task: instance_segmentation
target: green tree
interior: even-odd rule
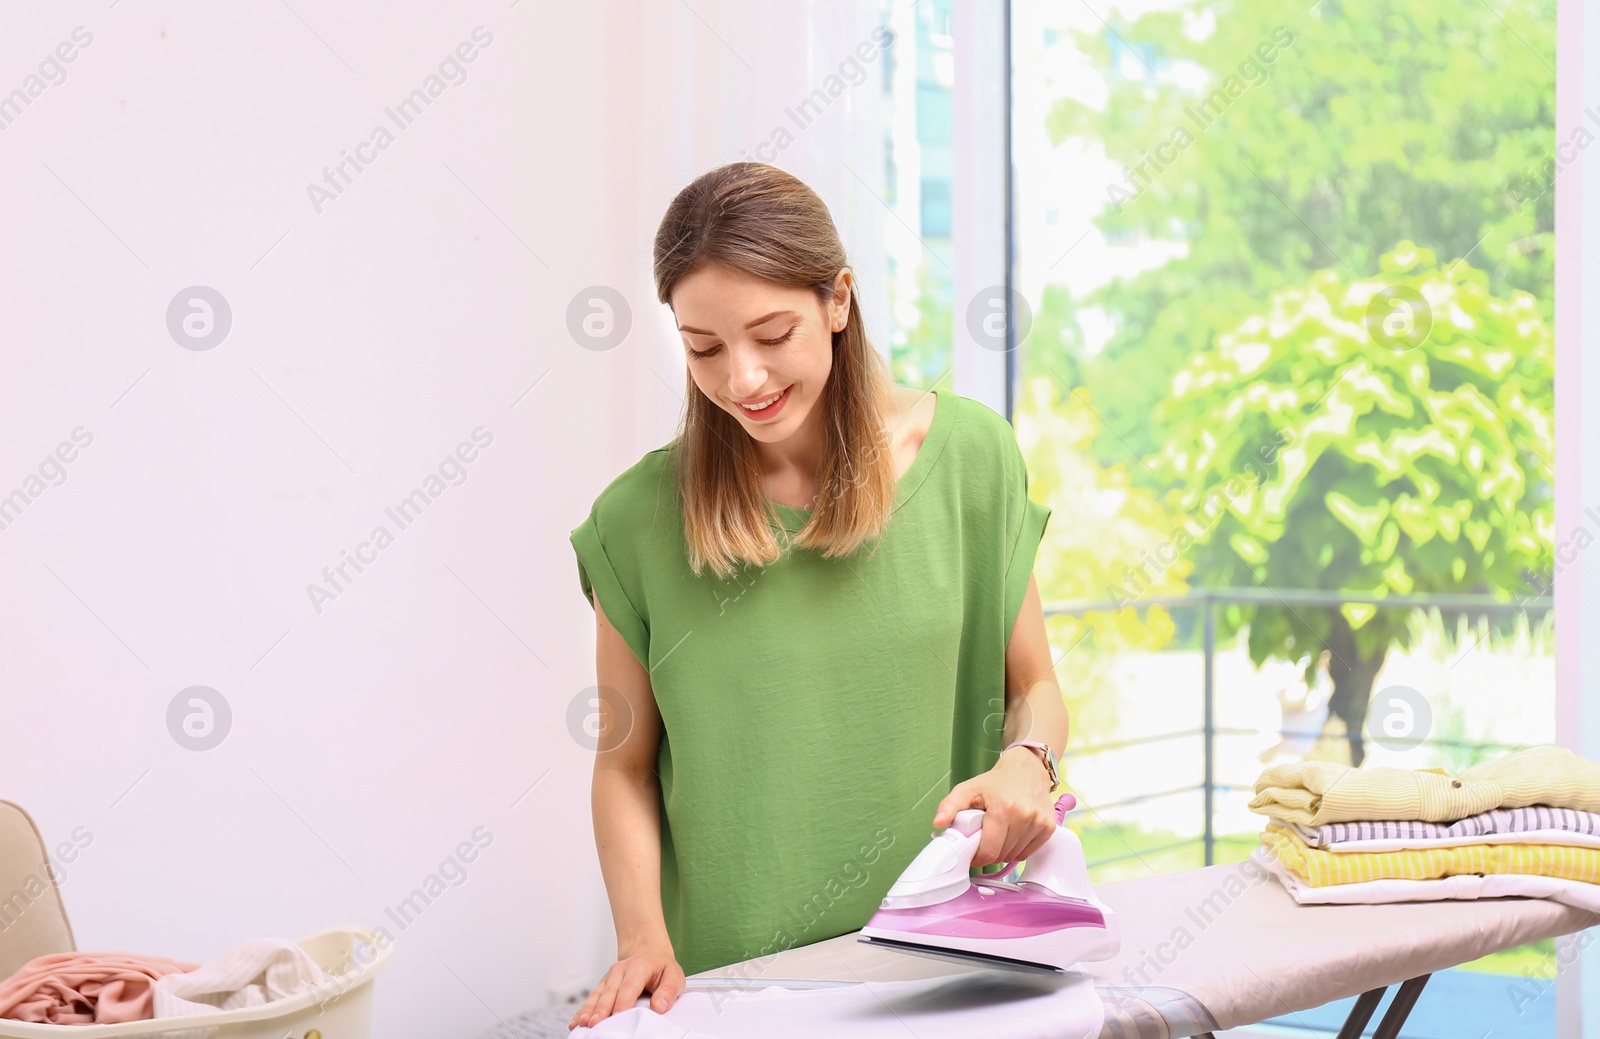
[[[1177,10],[1153,12],[1108,31],[1077,35],[1079,47],[1109,68],[1109,48],[1117,39],[1154,47],[1152,62],[1193,62],[1205,70],[1211,82],[1198,90],[1163,76],[1142,80],[1113,76],[1103,110],[1067,98],[1055,102],[1047,118],[1051,140],[1095,139],[1128,174],[1107,188],[1107,205],[1095,222],[1102,231],[1186,244],[1182,258],[1090,293],[1077,306],[1105,306],[1116,327],[1110,340],[1081,374],[1109,427],[1139,453],[1153,452],[1163,437],[1149,422],[1150,408],[1188,356],[1211,346],[1233,317],[1258,306],[1272,291],[1328,267],[1349,279],[1376,268],[1377,257],[1403,238],[1483,267],[1492,293],[1529,292],[1546,321],[1551,320],[1553,191],[1545,190],[1554,141],[1554,0],[1498,0],[1493,6],[1444,0],[1325,0],[1313,5],[1286,5],[1276,0],[1193,0]],[[1124,450],[1115,439],[1100,438],[1102,461]],[[1040,306],[1074,311],[1073,304],[1055,298]],[[1197,40],[1190,32],[1215,17],[1211,30]],[[1040,315],[1047,322],[1070,321],[1064,313]]]
[[[952,369],[950,339],[953,328],[952,282],[948,273],[934,270],[925,255],[919,262],[915,274],[917,323],[904,333],[903,341],[891,345],[891,368],[896,382],[923,389],[929,389],[948,384]],[[897,312],[898,301],[891,298],[891,314]],[[898,283],[891,278],[890,285],[891,297]]]
[[[1016,407],[1014,421],[1018,442],[1029,472],[1029,497],[1051,507],[1052,515],[1033,567],[1044,603],[1104,598],[1107,587],[1123,579],[1127,561],[1148,557],[1162,544],[1174,517],[1152,491],[1132,485],[1126,465],[1116,464],[1103,469],[1092,460],[1090,448],[1101,427],[1082,389],[1061,401],[1055,379],[1036,377],[1026,381]],[[1119,653],[1157,650],[1171,643],[1176,628],[1167,610],[1151,607],[1142,618],[1139,611],[1117,608],[1089,611],[1081,615],[1055,614],[1046,617],[1049,636],[1061,654],[1057,669],[1072,725],[1071,743],[1075,748],[1116,731],[1116,700],[1103,692],[1112,682],[1109,666]],[[1152,595],[1182,595],[1188,563],[1181,560],[1155,576],[1145,591]],[[1093,651],[1072,652],[1087,639]]]
[[[1302,286],[1275,293],[1266,312],[1251,315],[1189,361],[1156,411],[1171,433],[1152,466],[1181,486],[1172,503],[1192,521],[1177,532],[1179,550],[1207,580],[1223,584],[1352,591],[1373,596],[1486,591],[1507,600],[1553,570],[1553,336],[1532,295],[1515,290],[1505,299],[1489,293],[1487,273],[1458,261],[1441,270],[1431,252],[1406,242],[1380,258],[1378,276],[1348,281],[1332,270],[1319,271]],[[1219,612],[1219,635],[1227,636],[1248,623],[1250,658],[1258,665],[1271,656],[1297,660],[1308,643],[1331,649],[1332,712],[1345,721],[1354,765],[1362,759],[1361,736],[1374,681],[1389,647],[1411,645],[1406,611],[1348,603],[1336,609],[1239,605]]]

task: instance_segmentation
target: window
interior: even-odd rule
[[[1269,0],[1170,0],[1094,5],[1011,2],[1012,278],[1032,317],[1016,363],[1015,418],[1036,492],[1054,508],[1039,570],[1045,602],[1077,604],[1048,618],[1074,723],[1076,747],[1119,746],[1066,760],[1072,781],[1107,824],[1084,839],[1101,878],[1243,858],[1263,823],[1244,807],[1264,763],[1306,757],[1415,767],[1460,766],[1556,738],[1550,577],[1553,567],[1553,290],[1554,0],[1512,0],[1490,6],[1355,0],[1288,6]],[[1513,609],[1441,610],[1441,596],[1509,597]],[[1212,607],[1137,605],[1156,596],[1192,597],[1211,589]],[[1548,948],[1499,958],[1489,971],[1551,956]],[[1215,730],[1212,772],[1207,770],[1202,726]]]

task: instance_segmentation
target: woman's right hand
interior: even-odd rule
[[[581,1026],[594,1026],[614,1013],[631,1009],[644,990],[653,993],[649,1006],[657,1013],[663,1013],[672,1006],[685,987],[685,976],[669,943],[655,942],[624,951],[619,949],[619,957],[591,992],[583,1005],[569,1023],[569,1030]]]

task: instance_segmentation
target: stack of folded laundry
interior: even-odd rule
[[[294,995],[312,986],[334,981],[301,946],[289,940],[266,938],[240,944],[205,966],[158,956],[118,952],[68,952],[47,954],[31,959],[0,984],[0,1019],[62,1025],[122,1023],[175,1016],[186,1016],[257,1005]]]
[[[1600,765],[1560,747],[1542,746],[1519,751],[1453,774],[1442,769],[1355,768],[1331,762],[1299,762],[1268,767],[1257,781],[1249,808],[1270,818],[1252,857],[1276,875],[1297,903],[1362,903],[1517,896],[1547,898],[1600,912]]]

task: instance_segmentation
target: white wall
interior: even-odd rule
[[[588,755],[569,732],[569,705],[593,680],[593,614],[582,599],[568,536],[609,479],[670,436],[684,379],[680,348],[651,286],[651,239],[666,202],[697,173],[747,152],[807,178],[835,209],[881,332],[882,239],[881,180],[878,62],[803,132],[785,114],[871,34],[876,5],[693,3],[411,3],[397,9],[313,1],[234,5],[122,1],[13,7],[0,17],[0,93],[9,93],[81,25],[93,38],[0,133],[3,214],[0,492],[30,499],[0,532],[0,679],[8,730],[0,765],[0,797],[26,806],[53,848],[82,827],[90,843],[58,869],[80,949],[126,948],[201,961],[248,937],[299,937],[344,921],[390,930],[397,956],[379,986],[377,1036],[470,1036],[543,1001],[550,987],[594,979],[614,951],[588,820]],[[612,350],[585,350],[568,331],[568,304],[591,285],[612,286],[631,306],[633,331]],[[168,302],[193,285],[214,287],[232,310],[231,331],[209,350],[183,348],[167,329]],[[186,750],[168,729],[169,704],[194,685],[215,689],[232,716],[214,749]],[[493,39],[404,130],[385,114],[481,25]],[[479,427],[493,441],[404,529],[387,514]],[[319,213],[306,187],[386,123],[394,137]],[[383,525],[394,537],[317,610],[307,589]],[[388,913],[443,867],[457,880],[404,928]],[[72,455],[60,485],[28,477],[80,426],[92,442]],[[445,864],[476,831],[483,846],[460,874]],[[780,123],[797,135],[787,148],[769,146]]]

